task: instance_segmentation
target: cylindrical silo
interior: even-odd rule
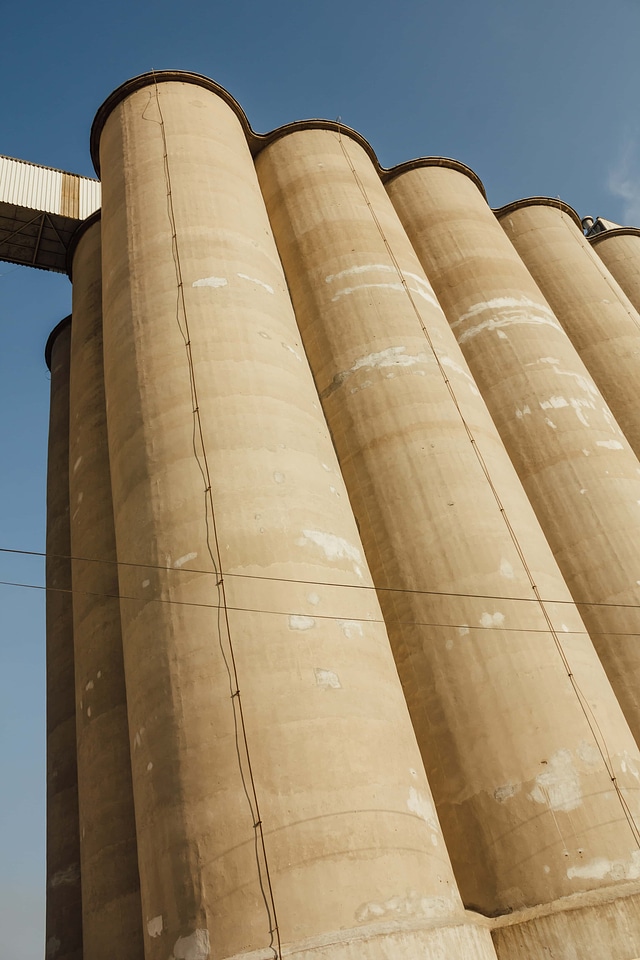
[[[492,916],[534,906],[614,882],[614,875],[585,867],[606,857],[632,871],[637,845],[567,668],[574,672],[615,756],[615,770],[627,787],[636,785],[626,760],[639,754],[529,503],[431,287],[381,183],[365,142],[337,125],[307,123],[276,131],[255,161],[304,342],[362,536],[465,905]],[[552,925],[574,950],[585,932],[559,912]],[[595,924],[590,931],[595,956],[609,956],[609,934]],[[534,928],[527,939],[528,957],[545,957],[545,941]],[[532,587],[534,581],[543,596],[558,602],[540,606]],[[522,953],[506,947],[503,956],[520,957]]]
[[[502,207],[497,213],[501,224],[580,356],[636,454],[640,457],[640,406],[637,402],[637,386],[640,376],[640,316],[618,283],[583,235],[581,223],[574,210],[556,199],[531,198]]]
[[[51,396],[47,480],[46,582],[47,586],[46,619],[47,647],[47,865],[46,960],[83,960],[82,920],[76,750],[76,726],[69,514],[69,395],[70,317],[66,317],[52,332],[47,343],[45,354],[51,374]]]
[[[92,137],[103,183],[102,233],[105,384],[139,854],[146,959],[225,957],[256,950],[255,957],[280,956],[280,944],[313,957],[412,957],[432,950],[448,957],[491,957],[488,931],[466,924],[355,523],[304,353],[243,128],[243,114],[224,90],[198,75],[167,72],[139,77],[115,91],[98,113]]]
[[[69,263],[73,279],[73,321],[71,339],[69,476],[76,692],[76,712],[84,951],[88,960],[139,960],[143,955],[142,926],[126,700],[118,592],[118,576],[107,440],[102,351],[102,291],[99,212],[83,224],[75,235]]]
[[[589,243],[632,303],[636,311],[640,311],[640,229],[636,227],[621,227],[614,229],[608,229],[589,238]]]
[[[427,160],[412,170],[398,170],[387,186],[446,313],[572,593],[577,603],[636,739],[640,741],[640,706],[637,695],[640,678],[640,652],[636,637],[640,630],[638,573],[640,569],[640,464],[563,328],[473,182],[460,167],[431,165]]]

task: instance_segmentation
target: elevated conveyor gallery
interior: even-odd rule
[[[100,181],[0,155],[0,260],[57,272],[65,272],[66,251],[71,237],[77,226],[100,206]]]

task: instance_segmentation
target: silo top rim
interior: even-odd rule
[[[98,209],[80,223],[71,237],[66,253],[66,259],[65,264],[68,277],[72,281],[72,272],[73,260],[79,241],[87,230],[101,219],[101,209]]]
[[[226,89],[208,77],[187,71],[173,70],[149,71],[130,79],[115,89],[100,106],[93,121],[90,138],[91,157],[98,177],[100,173],[99,142],[106,120],[115,107],[134,92],[147,86],[167,82],[192,83],[213,92],[226,102],[236,114],[245,133],[251,154],[255,157],[267,146],[279,139],[299,131],[316,129],[333,131],[346,136],[358,143],[367,153],[380,176],[386,181],[410,169],[421,166],[443,166],[452,168],[468,176],[476,184],[486,200],[486,195],[483,184],[474,172],[464,164],[452,159],[437,157],[420,158],[389,168],[382,167],[373,148],[367,139],[354,129],[340,122],[323,119],[307,119],[285,124],[265,134],[256,133],[252,128],[243,109]]]
[[[115,89],[100,106],[93,121],[90,137],[90,151],[96,174],[100,176],[99,142],[101,134],[107,119],[116,106],[134,92],[147,86],[166,82],[189,83],[200,86],[214,93],[226,102],[237,115],[246,136],[251,153],[254,157],[265,147],[276,140],[298,130],[311,129],[327,129],[339,132],[357,141],[369,155],[379,172],[381,168],[375,153],[368,141],[356,131],[342,123],[322,119],[302,120],[284,125],[266,134],[257,134],[252,128],[242,107],[225,88],[206,76],[186,71],[175,70],[150,71],[130,79]]]
[[[495,215],[499,220],[510,213],[522,208],[533,206],[549,206],[559,210],[569,216],[583,233],[582,222],[576,211],[564,201],[557,198],[541,197],[530,197],[514,201],[493,211]]]
[[[57,324],[50,333],[46,342],[44,354],[46,363],[49,370],[51,371],[51,362],[54,343],[60,333],[61,333],[71,324],[72,316],[68,315]]]
[[[594,245],[610,237],[617,237],[626,235],[633,236],[640,236],[640,227],[624,226],[617,228],[604,230],[597,234],[588,238],[590,243]]]
[[[404,162],[382,171],[382,180],[386,183],[407,172],[424,167],[442,167],[454,170],[466,176],[475,184],[486,201],[487,197],[485,187],[478,175],[469,167],[460,161],[444,157],[423,157]]]

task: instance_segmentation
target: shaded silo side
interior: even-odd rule
[[[622,227],[614,229],[607,229],[589,238],[588,242],[620,286],[633,305],[636,311],[640,311],[640,229],[636,227]]]
[[[256,166],[307,353],[358,522],[463,899],[468,907],[493,916],[598,888],[604,882],[582,866],[609,856],[632,869],[635,840],[562,657],[567,657],[612,749],[634,764],[639,754],[534,514],[438,302],[381,183],[367,144],[350,130],[312,121],[277,130],[256,157]],[[572,948],[584,941],[584,928],[559,913],[554,920]],[[589,931],[597,957],[609,956],[610,934],[595,923]],[[544,938],[529,934],[527,957],[545,957]],[[626,787],[636,783],[617,755],[614,770]],[[541,593],[557,603],[538,604],[528,569]],[[522,957],[520,949],[504,949],[502,957]],[[547,615],[566,636],[550,632]]]
[[[99,213],[84,223],[74,237],[69,266],[73,277],[73,322],[71,336],[69,477],[75,661],[77,747],[84,953],[88,960],[141,960],[143,953],[142,926],[121,629],[117,563],[107,440],[102,351],[102,291],[100,225]]]
[[[640,714],[637,696],[640,656],[635,636],[639,631],[637,572],[640,568],[640,465],[567,336],[473,181],[459,165],[442,166],[425,161],[412,169],[398,168],[387,187],[447,315],[571,591],[576,600],[632,731],[640,737]]]
[[[97,114],[92,138],[103,184],[102,232],[105,384],[133,771],[146,959],[223,957],[250,951],[279,958],[281,943],[311,956],[358,957],[411,957],[432,947],[453,956],[492,956],[487,930],[468,931],[355,522],[303,350],[237,105],[223,89],[198,75],[167,72],[139,77],[115,91]]]
[[[555,199],[531,198],[505,206],[496,212],[502,227],[513,244],[569,337],[635,452],[640,456],[640,410],[637,401],[637,386],[640,376],[640,316],[631,302],[583,234],[580,220],[573,209]]]
[[[83,960],[82,918],[77,779],[73,620],[72,606],[69,513],[69,391],[70,317],[66,317],[52,332],[48,340],[45,353],[51,376],[51,394],[47,478],[46,584],[47,686],[47,852],[46,960]]]

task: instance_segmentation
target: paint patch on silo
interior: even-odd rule
[[[85,686],[85,691],[89,691],[93,689],[94,687],[94,682],[90,679]]]
[[[610,861],[602,857],[596,858],[586,863],[571,867],[567,871],[568,879],[603,879],[608,878],[615,881],[624,880],[634,880],[640,878],[640,850],[633,850],[629,861],[622,860]]]
[[[458,627],[458,634],[461,636],[467,636],[470,634],[470,630],[468,626],[468,625],[463,624]]]
[[[560,361],[558,359],[551,357],[543,357],[539,358],[539,363],[547,363],[553,365],[559,365]]]
[[[509,579],[514,579],[515,574],[512,565],[507,559],[503,558],[500,564],[500,573],[502,577]]]
[[[82,462],[83,458],[82,456],[79,456],[75,462],[73,468],[73,473],[75,474],[79,468]]]
[[[148,773],[149,772],[153,769],[153,763],[151,760],[147,765],[146,769]]]
[[[189,552],[176,560],[173,564],[174,568],[180,568],[186,563],[196,558],[197,558],[197,552]]]
[[[362,626],[360,622],[353,620],[338,620],[337,622],[347,639],[352,639],[354,635],[362,637],[364,635]]]
[[[307,601],[313,605],[317,605],[320,601],[320,596],[314,592],[307,595]]]
[[[454,642],[452,638],[450,637],[449,636],[445,642],[445,647],[447,650],[451,650],[454,646]]]
[[[407,808],[427,823],[433,831],[438,831],[439,827],[434,805],[430,797],[420,792],[412,786],[409,790],[409,796],[407,802]]]
[[[526,405],[521,409],[516,408],[515,414],[518,419],[523,419],[527,415],[531,415],[531,411],[530,406]]]
[[[80,869],[79,864],[72,864],[64,869],[53,874],[49,881],[49,886],[54,888],[62,886],[73,885],[77,883],[80,879]]]
[[[521,788],[521,784],[508,783],[500,786],[495,789],[493,795],[495,800],[500,803],[503,803],[517,794]]]
[[[285,480],[285,475],[280,472],[277,471],[273,473],[273,478],[275,483],[282,484]]]
[[[84,495],[82,491],[80,491],[77,496],[77,503],[79,504],[82,502]]]
[[[56,935],[52,935],[48,940],[46,946],[46,956],[47,960],[51,960],[58,952],[61,945],[61,941],[57,939]]]
[[[146,579],[142,581],[142,586],[143,588],[147,588],[150,584],[150,580],[148,579]]]
[[[210,956],[210,947],[209,934],[207,930],[200,929],[195,931],[189,936],[179,938],[173,948],[173,960],[207,960]]]
[[[147,931],[150,937],[154,938],[161,935],[163,930],[163,919],[162,915],[150,919],[147,923]]]
[[[330,670],[322,668],[314,668],[316,683],[319,687],[329,689],[341,689],[341,684],[337,674]]]
[[[264,289],[270,294],[274,295],[274,289],[268,284],[259,279],[251,277],[242,273],[237,273],[237,276],[241,279],[243,279],[258,285]]]
[[[305,631],[314,627],[316,622],[314,618],[307,616],[295,615],[291,615],[288,620],[290,629],[301,631]]]
[[[588,449],[582,448],[582,452],[585,457],[586,457],[590,456],[590,452]]]
[[[87,717],[90,718],[91,718],[92,713],[91,708],[92,707],[88,707],[87,710]]]
[[[582,740],[579,745],[576,751],[577,756],[585,763],[592,766],[599,766],[601,762],[601,757],[599,752],[595,745],[586,740]]]
[[[549,874],[551,869],[549,865],[544,865],[543,869],[545,874]]]
[[[360,564],[364,562],[360,550],[341,537],[323,531],[307,530],[302,530],[303,537],[296,541],[296,545],[303,546],[311,543],[320,548],[328,560],[348,559],[356,563]]]
[[[281,346],[289,352],[294,355],[296,359],[300,362],[302,362],[302,358],[298,352],[292,347],[285,342],[281,342]]]
[[[616,440],[608,440],[602,441],[597,441],[597,446],[606,448],[612,450],[620,450],[624,449],[623,444]]]
[[[498,611],[494,612],[495,613],[484,612],[479,621],[481,626],[486,628],[495,627],[502,627],[505,619],[504,614]]]
[[[556,396],[552,396],[547,400],[539,402],[539,406],[543,409],[558,409],[569,406],[569,402],[564,397]]]
[[[435,919],[450,916],[453,904],[450,900],[444,897],[425,897],[414,891],[410,891],[404,895],[391,896],[388,900],[378,902],[374,901],[363,904],[356,910],[355,917],[359,923],[383,920],[416,919]]]
[[[192,288],[203,287],[209,287],[218,288],[226,286],[228,282],[226,278],[211,276],[210,277],[202,278],[197,280],[192,283]]]
[[[528,796],[537,803],[546,804],[554,811],[570,811],[578,807],[582,801],[582,795],[579,775],[575,769],[570,751],[565,749],[556,752],[549,760],[545,770],[535,778],[535,786]]]
[[[562,332],[561,326],[549,308],[526,297],[521,298],[499,297],[473,305],[468,311],[450,325],[454,331],[469,320],[488,312],[495,315],[474,325],[469,327],[460,334],[456,334],[459,343],[463,343],[485,331],[496,331],[514,324],[543,325],[548,325]],[[500,312],[497,319],[496,312]]]
[[[549,426],[555,430],[558,427],[547,417],[545,417],[545,423]]]

